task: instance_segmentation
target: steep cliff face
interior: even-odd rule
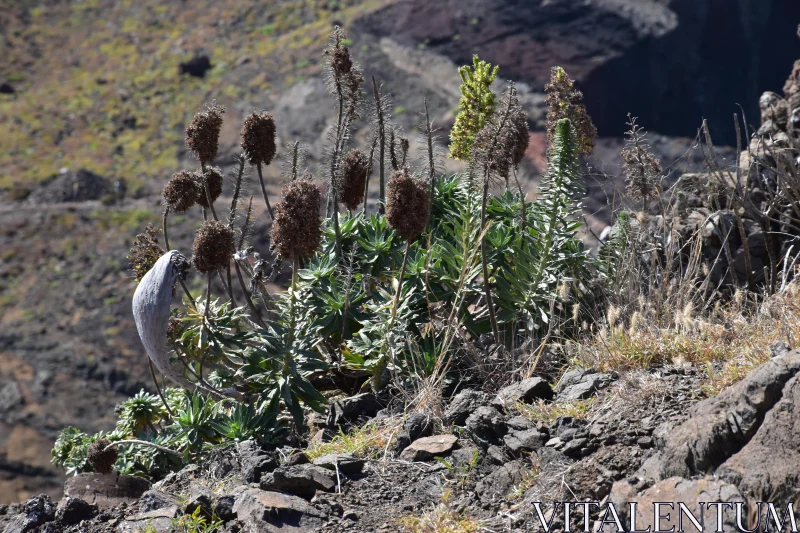
[[[778,90],[800,52],[796,29],[800,21],[800,3],[795,0],[505,0],[497,2],[446,0],[434,3],[411,0],[397,3],[367,17],[367,25],[374,30],[446,55],[458,63],[468,62],[473,53],[501,66],[501,76],[527,82],[535,89],[544,87],[552,64],[562,65],[583,86],[588,106],[602,136],[619,136],[625,131],[625,116],[630,112],[652,131],[671,136],[693,136],[702,118],[707,118],[718,141],[734,143],[731,117],[741,106],[753,122],[758,118],[757,98],[764,90]]]
[[[780,89],[795,59],[800,58],[800,43],[795,32],[800,19],[800,3],[792,0],[673,0],[668,4],[678,21],[675,28],[663,34],[645,37],[616,57],[595,68],[581,81],[587,97],[587,104],[603,135],[619,135],[623,130],[623,117],[630,111],[652,130],[671,136],[693,135],[702,118],[707,118],[716,141],[735,143],[732,123],[732,113],[741,113],[740,106],[752,124],[759,118],[758,99],[763,91]]]

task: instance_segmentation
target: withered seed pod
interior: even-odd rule
[[[212,102],[204,111],[198,112],[190,123],[186,128],[186,146],[202,164],[210,164],[216,156],[218,148],[218,143],[224,108]]]
[[[165,186],[162,193],[166,203],[173,212],[184,212],[191,208],[197,201],[199,192],[195,174],[186,170],[182,170],[174,174],[170,180]]]
[[[271,114],[264,111],[250,113],[246,118],[241,131],[241,146],[251,164],[256,164],[269,165],[272,161],[276,153],[276,129],[274,120]]]
[[[271,234],[272,247],[277,255],[283,259],[302,260],[307,260],[313,257],[321,241],[321,222],[319,214],[321,194],[319,190],[309,175],[305,175],[285,186],[282,191],[282,198],[275,207],[275,216],[272,227]]]
[[[341,177],[342,181],[337,190],[339,201],[343,204],[350,210],[355,210],[363,201],[369,163],[368,157],[361,151],[357,149],[352,149],[342,161]]]
[[[511,117],[511,161],[517,168],[524,157],[530,142],[530,136],[527,121],[527,113],[520,110]]]
[[[332,67],[337,75],[342,76],[350,73],[353,65],[349,50],[347,46],[343,46],[339,48],[336,48],[333,52],[331,63]]]
[[[221,195],[223,183],[223,178],[221,169],[214,167],[206,167],[205,178],[207,182],[212,203]],[[197,199],[197,203],[204,207],[209,207],[209,205],[204,184],[203,177],[200,173],[195,173],[196,178],[198,181],[199,189]]]
[[[231,257],[235,250],[233,229],[221,222],[212,220],[204,222],[202,226],[197,230],[193,246],[193,256],[192,261],[195,267],[199,272],[206,273],[213,272],[226,267],[229,263]]]
[[[116,447],[105,450],[111,443],[107,438],[99,438],[92,443],[88,448],[87,453],[87,457],[95,472],[103,474],[110,474],[118,457],[118,452]]]
[[[413,241],[424,231],[428,221],[429,213],[429,202],[427,184],[421,180],[417,180],[410,177],[406,168],[395,172],[387,184],[387,193],[386,216],[391,227],[407,241]]]

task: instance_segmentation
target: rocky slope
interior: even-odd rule
[[[640,116],[643,125],[658,133],[692,137],[701,116],[710,119],[718,139],[731,139],[730,117],[740,102],[749,116],[756,117],[759,91],[779,89],[800,49],[793,30],[800,19],[800,5],[790,0],[760,2],[599,0],[460,2],[389,1],[174,2],[50,1],[37,3],[8,1],[0,12],[0,37],[5,58],[0,67],[0,121],[5,128],[0,159],[0,419],[0,502],[18,501],[41,492],[60,498],[63,475],[49,465],[49,449],[57,431],[70,423],[88,431],[111,428],[113,405],[150,383],[130,313],[132,286],[125,259],[131,240],[147,221],[158,222],[160,208],[156,194],[167,175],[190,162],[183,147],[183,125],[204,102],[215,98],[228,108],[218,164],[225,167],[236,152],[240,120],[253,109],[265,107],[275,113],[281,143],[301,139],[309,148],[309,165],[316,167],[325,130],[334,113],[319,73],[319,53],[331,24],[342,23],[349,32],[355,54],[369,76],[374,74],[394,96],[396,122],[412,132],[425,94],[438,124],[448,127],[458,100],[457,66],[475,54],[501,65],[501,77],[517,79],[533,130],[541,130],[544,118],[542,88],[552,64],[562,64],[581,84],[602,136],[588,180],[593,214],[613,202],[618,141],[628,111]],[[681,157],[689,141],[661,136],[653,145],[670,160]],[[535,131],[525,173],[533,179],[542,166],[543,136]],[[182,74],[179,65],[204,54],[211,59],[204,78]],[[173,239],[187,248],[194,218]],[[678,173],[700,165],[697,157],[679,160]],[[268,172],[274,194],[280,175],[276,164]],[[354,138],[361,146],[367,142],[363,123]],[[119,204],[120,187],[127,187],[129,199]],[[266,251],[263,224],[258,245]]]
[[[495,396],[474,390],[463,390],[449,402],[440,425],[419,412],[400,420],[390,407],[370,416],[381,401],[368,394],[344,399],[332,404],[330,420],[344,425],[357,418],[393,428],[398,438],[376,453],[315,455],[312,462],[300,448],[262,448],[249,441],[222,449],[203,465],[191,465],[153,485],[114,474],[83,474],[67,482],[66,495],[58,506],[45,495],[0,510],[0,523],[9,532],[35,531],[116,532],[145,530],[182,531],[179,521],[196,512],[219,521],[220,531],[290,531],[359,532],[402,531],[420,524],[460,524],[467,531],[529,532],[542,530],[532,503],[559,501],[613,502],[623,511],[629,501],[682,501],[695,510],[699,501],[743,501],[762,498],[784,505],[798,498],[796,465],[800,448],[792,435],[798,421],[797,397],[800,354],[776,347],[775,358],[717,397],[699,401],[700,374],[690,366],[669,367],[619,376],[579,370],[566,374],[554,390],[539,378],[530,378],[506,387]],[[554,531],[565,530],[562,515],[555,514]],[[581,529],[583,517],[575,512],[571,529]],[[553,399],[551,411],[540,411],[540,400]],[[643,528],[651,524],[652,516],[644,514],[637,519]],[[593,528],[601,518],[598,511],[589,516]],[[724,518],[732,526],[733,514]]]

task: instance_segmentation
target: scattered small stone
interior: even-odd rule
[[[492,406],[501,409],[511,406],[516,402],[530,403],[537,399],[552,400],[554,396],[553,390],[545,380],[539,377],[531,377],[520,382],[503,388],[492,402]]]
[[[298,453],[294,453],[289,456],[286,461],[284,466],[293,466],[306,464],[310,464],[311,462],[307,455],[303,451]]]

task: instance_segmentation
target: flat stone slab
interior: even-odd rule
[[[457,445],[458,440],[457,436],[445,434],[422,438],[415,441],[401,453],[400,459],[410,461],[426,461],[438,456],[444,456],[450,454]]]
[[[313,461],[314,465],[334,471],[338,468],[339,472],[345,474],[357,474],[362,472],[365,462],[364,460],[348,453],[335,453],[319,457]]]

